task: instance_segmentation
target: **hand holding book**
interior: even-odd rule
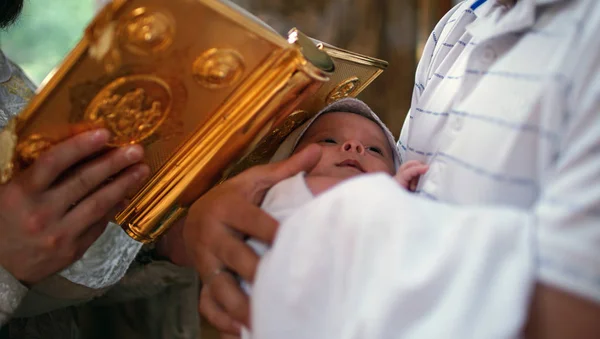
[[[10,180],[10,172],[21,173],[45,150],[59,142],[69,126],[102,126],[111,132],[109,143],[113,148],[139,143],[145,150],[144,162],[150,167],[150,180],[115,218],[134,239],[144,242],[153,242],[175,221],[183,215],[190,204],[215,184],[247,168],[267,161],[280,141],[292,130],[329,102],[347,96],[357,96],[388,65],[383,61],[344,51],[310,39],[294,29],[286,40],[240,8],[217,0],[178,1],[168,0],[115,0],[104,8],[89,26],[83,38],[45,84],[15,123],[16,146],[0,165],[6,172],[5,181]]]

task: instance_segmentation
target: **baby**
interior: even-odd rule
[[[367,173],[384,172],[394,176],[397,182],[406,189],[414,191],[419,179],[428,169],[427,165],[414,161],[409,161],[402,164],[393,136],[376,114],[362,101],[350,97],[332,103],[307,122],[291,133],[281,145],[271,160],[273,162],[283,160],[311,144],[319,144],[322,149],[322,157],[316,166],[308,173],[301,173],[291,178],[284,180],[272,187],[266,195],[261,207],[273,217],[281,223],[291,216],[301,206],[344,180]],[[251,238],[248,243],[260,256],[268,250],[266,245]],[[250,286],[242,281],[242,287],[250,294]]]

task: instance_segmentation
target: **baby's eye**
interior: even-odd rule
[[[326,138],[322,140],[319,142],[324,143],[333,144],[337,144],[337,143],[334,139],[330,138]]]
[[[371,146],[366,148],[368,149],[367,150],[371,151],[372,152],[379,153],[377,154],[383,155],[383,153],[381,149],[377,147]]]

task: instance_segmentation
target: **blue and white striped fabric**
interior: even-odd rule
[[[282,224],[272,249],[262,258],[253,287],[252,310],[253,337],[262,339],[391,338],[520,338],[534,286],[540,282],[600,304],[600,38],[600,3],[596,0],[520,0],[509,10],[493,1],[469,0],[457,6],[439,22],[428,42],[417,70],[413,101],[398,144],[404,160],[422,160],[431,167],[420,183],[418,196],[402,190],[383,174],[352,178],[301,207]]]
[[[404,159],[416,159],[430,164],[431,169],[421,182],[420,193],[426,197],[466,207],[473,205],[489,206],[489,214],[475,221],[483,225],[502,218],[504,208],[524,211],[534,218],[538,276],[541,281],[600,302],[600,37],[600,4],[593,0],[520,0],[509,12],[491,1],[466,1],[444,17],[432,33],[417,72],[412,106],[401,135],[399,145]]]

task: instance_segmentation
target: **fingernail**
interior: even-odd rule
[[[134,146],[129,146],[125,153],[125,156],[128,161],[132,162],[136,162],[142,159],[143,153],[143,151],[141,147],[137,145],[132,145]]]
[[[148,166],[144,165],[139,168],[133,173],[133,176],[136,181],[142,181],[146,179],[150,173],[150,170]]]
[[[108,140],[110,136],[109,132],[107,130],[103,129],[100,129],[93,132],[92,137],[91,136],[93,142],[104,143],[106,143]]]

